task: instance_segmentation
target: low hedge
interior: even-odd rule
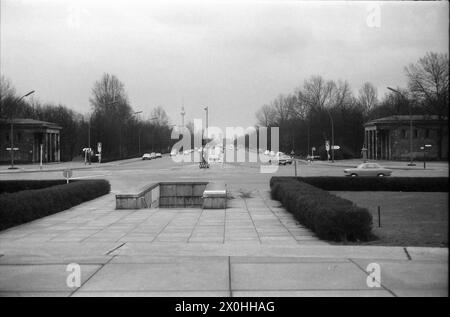
[[[0,180],[0,194],[5,193],[11,193],[26,190],[40,189],[52,186],[65,184],[67,180],[61,179],[54,179],[50,180]]]
[[[62,211],[84,202],[106,194],[110,192],[110,185],[108,181],[104,180],[83,180],[65,184],[52,186],[46,188],[20,191],[13,193],[5,193],[0,195],[0,230],[24,223]]]
[[[364,177],[353,177],[344,176],[340,177],[300,177],[296,178],[299,182],[304,182],[327,191],[392,191],[415,192],[448,192],[448,177]]]
[[[294,178],[285,178],[274,177],[270,180],[271,194],[273,199],[279,200],[288,211],[292,213],[301,224],[310,229],[320,238],[325,240],[340,241],[366,241],[373,238],[372,231],[372,217],[368,210],[357,206],[351,201],[338,197],[318,188],[304,182],[300,182]]]

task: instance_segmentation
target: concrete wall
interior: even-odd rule
[[[180,207],[184,208],[189,207],[201,207],[203,204],[203,200],[202,196],[208,182],[162,182],[148,185],[135,194],[120,194],[116,195],[116,209],[139,209],[143,208],[174,207]]]
[[[160,183],[160,192],[159,207],[201,207],[203,203],[202,196],[207,184],[206,182],[185,182],[181,183]]]

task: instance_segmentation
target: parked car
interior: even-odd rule
[[[357,176],[376,176],[380,177],[389,176],[392,174],[392,170],[383,167],[376,163],[364,163],[359,165],[355,168],[350,168],[343,170],[347,177],[348,176],[356,177]]]
[[[155,154],[155,158],[162,158],[162,154],[158,152],[158,153]]]
[[[152,158],[151,159],[151,154],[147,153],[145,153],[144,155],[143,153],[142,160],[151,160]]]

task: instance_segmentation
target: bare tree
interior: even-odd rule
[[[310,110],[319,108],[328,107],[332,105],[332,94],[336,84],[332,81],[326,81],[320,76],[312,76],[309,80],[305,80],[304,85],[303,101],[307,103],[310,109]]]
[[[152,122],[154,122],[158,125],[163,126],[168,125],[169,121],[169,119],[164,109],[160,106],[159,106],[154,109],[153,110],[151,116],[151,120],[155,120]]]
[[[273,122],[274,114],[274,110],[270,105],[264,104],[256,113],[256,117],[259,125],[263,126],[264,127],[269,127]]]
[[[411,64],[405,68],[408,79],[408,86],[413,95],[421,102],[429,114],[437,115],[441,121],[448,115],[449,91],[449,60],[447,54],[442,54],[430,52],[418,60],[415,64]],[[439,126],[438,137],[439,141],[438,152],[438,157],[442,159],[443,122]]]
[[[348,82],[346,81],[339,80],[336,84],[331,85],[332,89],[331,96],[332,94],[332,99],[330,102],[330,106],[336,107],[339,108],[344,108],[349,106],[352,105],[353,101],[353,97],[352,93],[351,88]]]
[[[358,102],[361,106],[363,110],[366,115],[377,105],[378,101],[377,90],[375,86],[371,83],[369,82],[365,82],[361,88],[359,89]]]

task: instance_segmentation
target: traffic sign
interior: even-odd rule
[[[63,177],[66,178],[67,183],[69,183],[69,179],[71,178],[73,174],[72,170],[64,170],[63,173]]]
[[[20,149],[16,147],[13,148],[14,151],[18,151]],[[11,147],[9,147],[5,149],[8,151],[11,151]]]
[[[332,146],[332,149],[337,150],[341,149],[340,148],[340,146],[336,145]]]

